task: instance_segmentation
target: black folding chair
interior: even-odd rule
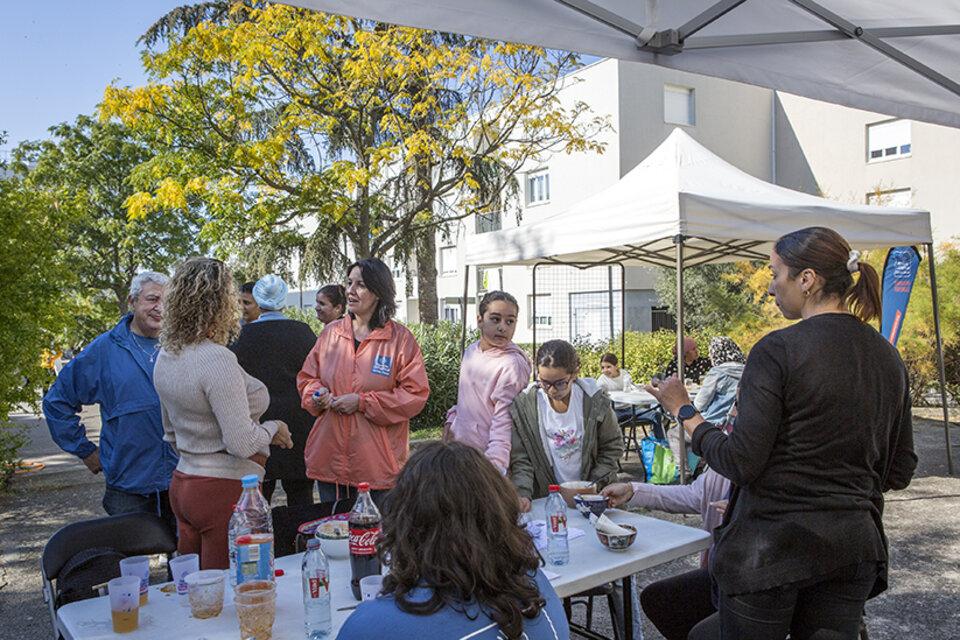
[[[41,559],[42,587],[43,596],[49,607],[54,639],[59,638],[61,631],[58,623],[55,582],[68,561],[80,552],[97,547],[110,548],[125,556],[146,555],[176,552],[176,540],[165,522],[155,515],[147,513],[130,513],[73,523],[63,527],[54,534],[45,545]],[[97,595],[93,590],[95,584],[90,583],[90,598]]]
[[[337,501],[302,505],[284,505],[275,507],[271,509],[274,532],[274,547],[275,557],[282,557],[303,551],[307,543],[299,533],[299,528],[301,524],[322,518],[330,515],[349,512],[355,501],[348,499]]]

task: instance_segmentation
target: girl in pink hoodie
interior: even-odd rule
[[[515,331],[519,307],[515,297],[503,291],[490,291],[482,298],[478,311],[478,324],[480,339],[466,349],[462,360],[459,379],[457,404],[448,411],[444,432],[444,441],[456,440],[477,448],[504,476],[509,468],[512,424],[508,410],[514,398],[530,381],[532,366],[528,357],[512,340]]]

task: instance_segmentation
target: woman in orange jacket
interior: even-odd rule
[[[297,378],[302,407],[317,417],[306,444],[305,457],[307,476],[316,480],[322,502],[355,496],[358,483],[369,482],[375,498],[392,487],[409,454],[409,420],[423,409],[430,393],[423,358],[418,344],[409,329],[391,319],[396,309],[393,279],[388,267],[377,258],[366,258],[349,266],[346,293],[348,315],[327,325],[307,357]]]

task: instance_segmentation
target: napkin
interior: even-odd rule
[[[547,546],[547,534],[545,521],[541,520],[535,520],[528,522],[525,526],[526,530],[533,537],[537,550],[544,550]],[[568,526],[567,531],[568,542],[569,541],[581,536],[585,535],[584,530]]]
[[[610,535],[630,535],[632,532],[618,525],[611,520],[604,514],[598,517],[591,513],[590,516],[590,520],[594,525],[596,529]]]

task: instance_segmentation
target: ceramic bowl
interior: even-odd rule
[[[634,526],[626,524],[619,524],[619,526],[625,529],[629,529],[631,533],[625,535],[609,534],[596,530],[596,533],[601,543],[605,547],[611,550],[618,551],[623,551],[630,547],[634,542],[636,538],[637,532]]]
[[[596,494],[597,490],[596,484],[588,481],[569,481],[560,484],[560,491],[561,495],[569,507],[575,507],[574,496],[581,494]]]
[[[348,514],[336,514],[307,524],[312,525],[314,537],[320,541],[323,552],[328,558],[344,559],[349,557],[349,537]]]
[[[574,502],[577,509],[585,518],[589,519],[591,512],[598,517],[604,513],[608,505],[608,498],[598,494],[579,494],[574,497]]]

